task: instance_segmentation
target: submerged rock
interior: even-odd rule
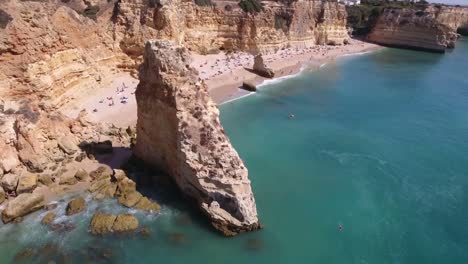
[[[84,198],[80,197],[73,199],[68,203],[66,210],[66,215],[71,215],[76,214],[83,211],[84,210],[86,206],[86,202]]]
[[[263,246],[263,241],[257,238],[252,238],[247,241],[247,246],[246,244],[247,249],[252,250],[260,250]]]
[[[171,175],[184,195],[196,203],[211,220],[214,227],[229,236],[245,231],[255,230],[261,227],[258,220],[255,201],[251,188],[247,170],[237,153],[230,143],[219,120],[219,110],[208,94],[206,85],[199,81],[196,70],[190,67],[190,56],[187,50],[168,41],[150,41],[146,43],[144,61],[140,69],[140,82],[137,88],[136,97],[138,106],[137,141],[134,154],[147,163],[161,168]]]
[[[92,234],[97,235],[105,234],[113,232],[112,231],[112,227],[116,219],[116,216],[111,214],[100,213],[96,213],[93,217],[90,224],[90,230]]]
[[[24,193],[19,195],[14,199],[8,202],[7,206],[2,213],[2,222],[6,223],[10,222],[16,218],[24,216],[32,212],[42,208],[44,205],[44,195],[36,193]]]
[[[58,207],[58,203],[56,202],[52,202],[54,203],[50,203],[44,206],[44,210],[49,211],[57,208]]]
[[[114,232],[126,232],[133,231],[137,229],[139,225],[138,219],[134,216],[130,214],[121,214],[117,216],[112,228]]]
[[[134,207],[137,209],[147,211],[157,211],[161,209],[160,205],[152,201],[146,197],[142,197],[138,203],[136,203]]]
[[[46,214],[41,221],[42,224],[46,225],[50,225],[56,217],[56,214],[52,212],[50,212]]]
[[[137,230],[139,226],[139,222],[137,218],[131,214],[121,214],[117,215],[102,213],[96,213],[93,217],[90,224],[90,229],[92,234],[97,235],[101,235],[116,232],[120,233],[124,232],[128,232]]]
[[[188,242],[188,241],[187,237],[184,234],[176,232],[174,233],[169,234],[168,239],[171,242],[177,244],[183,244]]]
[[[146,237],[146,238],[151,236],[151,229],[148,227],[144,227],[142,228],[137,232],[141,235],[141,236]]]
[[[132,207],[136,205],[140,200],[143,197],[140,192],[134,191],[133,192],[129,192],[125,193],[118,198],[118,202],[123,205],[127,207]]]

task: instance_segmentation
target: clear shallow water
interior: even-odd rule
[[[257,94],[221,106],[222,122],[234,145],[247,164],[264,230],[231,238],[223,238],[212,231],[179,201],[165,202],[158,190],[147,193],[165,204],[160,215],[137,214],[142,226],[149,226],[153,233],[148,239],[138,235],[95,238],[86,233],[90,215],[97,209],[112,212],[127,212],[112,200],[100,205],[92,203],[85,214],[59,220],[75,223],[77,229],[59,234],[48,231],[38,223],[43,213],[37,213],[20,225],[0,226],[0,255],[5,263],[12,261],[16,253],[26,247],[42,247],[49,242],[58,245],[63,258],[79,264],[89,255],[101,255],[104,250],[112,252],[110,259],[95,257],[92,261],[124,263],[397,263],[468,263],[468,41],[459,41],[457,50],[444,55],[389,49],[365,55],[347,57],[323,67],[317,72],[303,74],[292,79],[263,87]],[[183,242],[173,242],[174,233],[185,235]],[[288,113],[294,113],[295,119],[287,119]],[[337,230],[339,223],[344,227],[342,233]]]

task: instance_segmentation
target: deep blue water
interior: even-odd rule
[[[101,204],[91,202],[85,214],[61,218],[57,221],[71,221],[77,229],[59,234],[49,231],[38,223],[44,212],[38,212],[19,225],[0,226],[0,253],[2,263],[14,262],[14,256],[26,247],[44,249],[44,244],[51,243],[57,246],[62,254],[57,264],[66,258],[74,263],[83,263],[86,256],[106,249],[112,252],[110,259],[100,258],[100,262],[133,263],[407,263],[468,263],[468,41],[458,41],[457,49],[444,55],[394,49],[387,49],[363,55],[342,58],[314,72],[304,72],[297,77],[263,87],[256,94],[221,106],[222,122],[232,142],[247,165],[255,194],[259,216],[266,229],[232,238],[221,237],[205,225],[196,215],[188,213],[182,202],[163,203],[161,214],[152,215],[136,212],[142,226],[150,226],[152,234],[148,239],[137,235],[97,238],[87,235],[88,221],[97,207],[100,211],[127,212],[112,200]],[[47,261],[50,256],[35,257],[36,262]],[[174,233],[184,237],[181,241],[173,242]],[[148,193],[157,199],[160,193],[153,191]],[[294,119],[287,118],[290,113],[295,115]],[[58,211],[65,209],[63,202]],[[337,225],[343,225],[341,233]]]

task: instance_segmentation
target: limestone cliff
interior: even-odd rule
[[[247,169],[226,136],[219,120],[219,110],[209,96],[205,84],[199,80],[196,70],[190,67],[190,57],[187,50],[168,41],[147,41],[144,56],[144,61],[140,69],[140,81],[136,93],[138,107],[137,140],[135,154],[148,163],[163,169],[171,175],[184,195],[195,202],[210,219],[214,227],[229,236],[240,232],[258,229],[259,225],[254,197],[251,188]]]
[[[437,21],[442,24],[447,26],[452,29],[452,30],[464,35],[468,35],[468,7],[453,6],[430,5],[426,11],[429,12],[434,13]]]
[[[369,41],[384,45],[407,48],[425,50],[439,52],[444,52],[448,48],[453,48],[458,35],[449,27],[437,21],[435,13],[418,10],[408,9],[387,9],[379,18],[371,32],[367,37]]]
[[[116,35],[124,49],[137,55],[140,53],[137,45],[141,45],[141,40],[155,37],[173,40],[178,44],[182,44],[192,50],[203,53],[220,50],[238,50],[267,52],[280,48],[290,46],[309,46],[315,44],[342,44],[348,37],[346,26],[346,11],[344,6],[332,1],[313,0],[281,1],[261,1],[265,11],[255,14],[245,13],[238,5],[238,1],[213,1],[213,6],[198,6],[191,1],[177,0],[160,1],[157,3],[140,0],[120,0],[115,9]]]
[[[26,96],[33,95],[50,100],[58,104],[64,104],[67,92],[79,90],[84,93],[91,91],[102,84],[105,80],[112,77],[113,73],[133,63],[127,55],[123,53],[114,44],[110,19],[113,7],[112,1],[103,0],[99,1],[92,1],[93,7],[100,7],[99,16],[96,20],[82,14],[86,11],[86,3],[76,0],[65,3],[53,1],[31,1],[7,0],[0,3],[0,16],[7,17],[0,27],[0,97],[5,98],[16,98],[22,99]]]

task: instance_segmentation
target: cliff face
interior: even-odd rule
[[[442,24],[447,26],[453,30],[458,32],[464,35],[468,35],[468,7],[444,6],[437,6],[433,5],[428,8],[427,11],[435,14],[437,21]]]
[[[160,1],[160,4],[154,4],[141,0],[121,0],[116,8],[117,34],[128,50],[128,43],[139,43],[139,39],[148,39],[154,37],[169,39],[184,45],[190,49],[201,53],[222,49],[226,50],[269,51],[287,46],[306,46],[314,44],[342,44],[344,40],[348,38],[346,27],[346,12],[344,6],[334,2],[315,0],[300,0],[289,3],[277,1],[261,1],[264,5],[264,11],[254,15],[243,12],[239,7],[237,1],[214,1],[214,6],[203,7],[195,5],[192,1],[176,0]],[[137,50],[134,46],[129,49]]]
[[[240,232],[258,229],[259,227],[255,202],[248,177],[247,169],[230,143],[219,121],[219,111],[209,96],[205,84],[199,81],[196,71],[190,67],[190,56],[186,49],[175,46],[170,41],[149,41],[145,48],[144,61],[140,69],[140,81],[136,93],[138,107],[137,140],[135,154],[148,163],[163,169],[172,176],[184,195],[193,200],[210,219],[214,227],[227,235],[234,235]]]
[[[341,44],[348,37],[345,26],[346,11],[342,5],[320,0],[297,0],[288,4],[278,1],[264,1],[265,11],[255,15],[247,14],[240,9],[237,1],[215,1],[215,6],[201,7],[188,0],[97,0],[89,1],[81,0],[59,1],[51,0],[37,1],[8,0],[0,2],[0,97],[5,98],[13,97],[20,98],[31,95],[51,100],[59,106],[67,103],[69,97],[80,96],[73,92],[81,90],[82,94],[110,83],[116,73],[124,71],[136,72],[137,65],[141,62],[144,43],[149,39],[170,39],[197,52],[208,52],[213,50],[226,49],[261,51],[275,49],[290,45],[301,46],[326,43],[333,44]]]
[[[111,28],[108,28],[113,6],[112,2],[102,1],[99,19],[94,20],[78,14],[87,6],[79,1],[70,1],[67,5],[50,1],[40,1],[42,2],[9,0],[0,4],[1,16],[11,18],[0,27],[0,94],[2,98],[14,97],[21,98],[33,94],[53,101],[60,104],[68,91],[79,90],[85,91],[94,89],[107,78],[112,77],[112,73],[119,68],[125,68],[125,64],[132,64],[129,58],[116,47],[115,49]],[[100,3],[94,3],[97,7]]]
[[[376,24],[368,36],[369,41],[384,45],[425,50],[439,52],[444,52],[448,48],[453,48],[458,35],[449,27],[437,21],[435,13],[413,10],[403,9],[399,10],[387,9],[379,18]]]

